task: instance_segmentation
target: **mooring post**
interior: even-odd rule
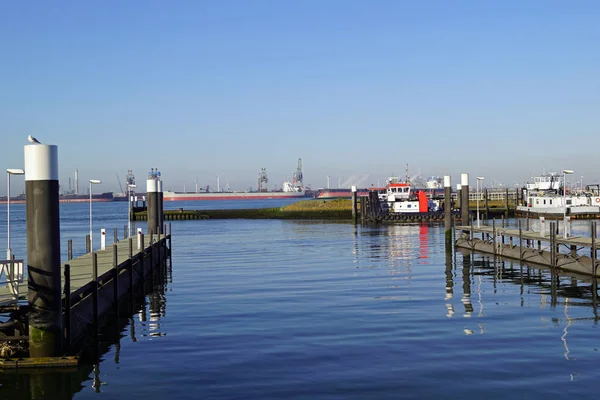
[[[90,235],[88,233],[86,236],[86,254],[89,254],[91,249]]]
[[[464,224],[469,224],[470,220],[469,195],[469,174],[465,173],[461,173],[461,217]]]
[[[127,239],[125,238],[129,237],[127,230],[128,230],[127,227],[127,225],[124,225],[123,232],[123,239]]]
[[[63,350],[67,352],[69,351],[71,343],[71,300],[70,296],[71,292],[70,287],[70,264],[65,264],[64,271],[64,294],[65,298],[64,305],[64,316],[65,314],[64,323],[64,343]]]
[[[444,178],[444,218],[445,240],[446,251],[450,251],[452,248],[452,208],[451,177],[447,174]]]
[[[148,175],[147,184],[147,230],[150,234],[151,231],[156,231],[158,226],[158,187],[157,181],[154,174],[152,173]],[[150,236],[150,243],[152,243],[152,236]]]
[[[355,185],[352,185],[351,189],[351,193],[352,213],[352,218],[354,223],[358,222],[357,221],[357,189]]]
[[[508,218],[509,216],[509,190],[507,187],[505,190],[505,217]]]
[[[24,157],[26,204],[27,260],[29,318],[29,357],[49,357],[61,355],[62,350],[63,334],[62,311],[60,231],[59,206],[58,150],[56,145],[32,144],[24,146]]]
[[[456,194],[457,192],[456,199],[456,208],[460,210],[462,206],[462,195],[461,186],[462,185],[458,184],[456,186]],[[464,226],[464,223],[463,224]]]
[[[72,247],[72,241],[70,238],[68,241],[68,260],[72,260],[73,256]]]
[[[159,175],[157,183],[157,225],[158,225],[156,229],[157,233],[165,234],[164,230],[163,232],[164,221],[163,198],[163,183]]]

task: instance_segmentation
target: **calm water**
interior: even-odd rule
[[[470,254],[445,255],[442,226],[418,226],[358,227],[345,223],[262,220],[173,221],[173,272],[164,294],[147,296],[147,302],[124,326],[119,342],[107,340],[99,366],[83,366],[76,371],[50,374],[0,374],[0,399],[41,398],[109,399],[134,398],[159,399],[300,398],[310,399],[445,398],[593,398],[598,385],[600,336],[590,284],[564,276],[552,277],[550,272]],[[70,204],[61,206],[63,253],[68,239],[77,239],[76,253],[82,252],[89,222],[87,205]],[[94,227],[119,228],[121,236],[127,211],[125,202],[94,205]],[[24,255],[24,206],[13,206],[13,250],[18,257]],[[0,218],[0,232],[6,232],[6,216]],[[586,232],[587,224],[580,223],[574,228]],[[274,202],[259,202],[258,206],[270,207]],[[220,207],[202,202],[207,207]]]

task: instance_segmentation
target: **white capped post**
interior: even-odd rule
[[[62,306],[60,244],[58,148],[54,145],[41,144],[30,139],[33,144],[24,146],[24,161],[26,204],[27,261],[29,313],[29,357],[54,357],[62,354],[62,339],[64,333],[62,329]]]
[[[90,253],[94,252],[93,251],[92,228],[92,185],[97,184],[101,184],[100,180],[91,179],[90,181],[89,179],[89,224],[90,246]]]
[[[10,225],[10,200],[11,196],[10,191],[11,184],[10,183],[11,179],[11,175],[22,175],[25,173],[23,169],[7,169],[7,228],[7,248],[6,255],[7,253],[6,259],[11,261],[12,257],[10,236],[11,232]],[[0,274],[3,272],[0,268]]]

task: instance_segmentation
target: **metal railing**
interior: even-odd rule
[[[24,281],[24,260],[0,260],[0,306],[4,306],[18,303],[19,297],[19,285]]]

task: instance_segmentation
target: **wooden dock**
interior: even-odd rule
[[[592,223],[590,237],[576,236],[565,237],[556,233],[555,222],[551,222],[549,231],[544,233],[519,229],[513,229],[491,226],[483,226],[477,227],[472,225],[460,226],[455,226],[455,247],[499,256],[520,261],[551,267],[593,276],[599,276],[597,252],[598,247],[595,235],[596,223]]]
[[[61,281],[65,356],[70,354],[73,345],[87,335],[98,331],[99,323],[108,312],[117,312],[124,298],[128,298],[141,288],[146,292],[146,281],[152,287],[153,282],[159,280],[165,272],[171,251],[171,233],[170,227],[166,235],[155,234],[151,236],[138,235],[107,245],[106,249],[88,253],[67,261],[61,265]],[[27,301],[28,292],[27,281],[18,284],[19,303],[8,285],[0,287],[0,304],[5,312],[17,310]],[[26,331],[21,331],[11,336],[7,336],[5,340],[28,340],[28,337],[23,335]],[[0,368],[11,368],[12,361],[0,359]]]

